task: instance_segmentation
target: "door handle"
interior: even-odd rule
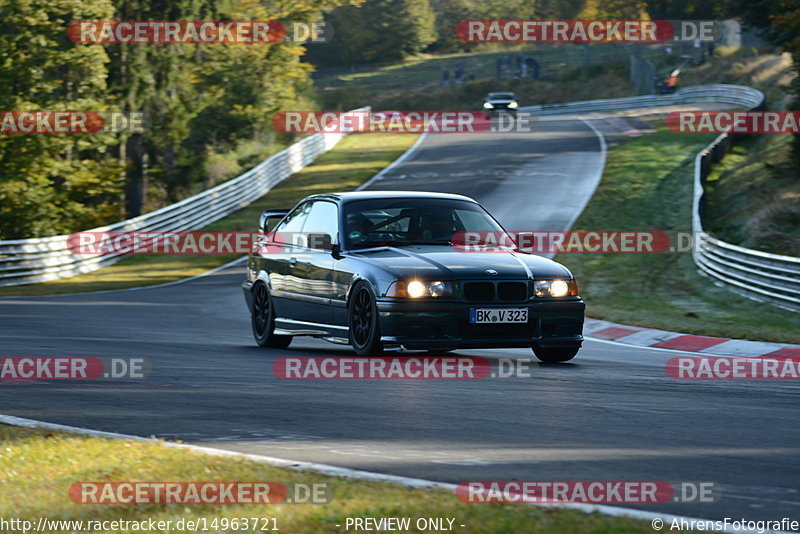
[[[297,258],[295,257],[291,257],[289,260],[290,265],[292,266],[296,266],[297,264]]]

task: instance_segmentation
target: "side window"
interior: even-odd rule
[[[326,201],[317,201],[313,203],[306,219],[303,229],[303,234],[318,233],[325,233],[329,235],[333,238],[338,232],[338,210],[336,204]]]
[[[338,232],[338,209],[335,203],[324,201],[315,201],[311,208],[303,228],[303,235],[306,241],[307,247],[319,250],[331,250],[331,244],[336,240]]]
[[[298,243],[299,234],[302,230],[312,205],[312,202],[307,202],[295,208],[274,230],[274,241],[284,243]]]

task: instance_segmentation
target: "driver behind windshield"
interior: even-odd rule
[[[474,203],[447,199],[405,199],[387,200],[382,199],[353,202],[346,205],[346,246],[354,248],[363,248],[387,246],[429,245],[447,245],[451,243],[456,233],[464,231],[498,231],[503,229],[482,208]]]
[[[442,242],[449,243],[456,232],[453,210],[443,210],[426,213],[420,217],[420,235],[418,240],[426,242]]]

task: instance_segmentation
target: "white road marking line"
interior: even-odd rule
[[[412,155],[427,136],[428,132],[422,133],[411,147],[399,157],[389,165],[380,171],[357,188],[356,191],[360,191],[363,190],[384,177],[384,175],[400,164]]]
[[[607,159],[607,143],[604,136],[591,122],[591,121],[581,117],[577,117],[592,130],[598,138],[600,145],[600,163],[596,171],[595,186],[590,195],[587,195],[584,204],[577,210],[572,218],[564,229],[566,231],[571,229],[575,222],[585,209],[593,196],[602,179]]]

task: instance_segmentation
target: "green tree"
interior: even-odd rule
[[[582,11],[578,14],[578,18],[583,19],[624,19],[639,20],[648,18],[647,7],[645,0],[587,0]]]
[[[109,149],[116,143],[113,135],[104,132],[89,135],[71,134],[0,134],[0,239],[43,236],[72,230],[77,225],[89,228],[118,218],[120,193],[119,171]],[[78,0],[0,0],[0,93],[0,111],[31,111],[35,110],[110,111],[115,108],[107,97],[106,77],[108,57],[101,46],[77,46],[67,38],[67,25],[74,20],[107,19],[114,15],[109,0],[96,0],[84,3]]]
[[[792,109],[800,111],[800,0],[733,0],[729,11],[738,15],[742,20],[746,27],[755,29],[762,37],[779,46],[791,54],[792,60],[792,67],[796,74],[790,89],[793,95]],[[793,134],[793,162],[795,167],[800,169],[800,135]]]
[[[456,37],[455,32],[456,25],[463,20],[492,19],[522,19],[545,18],[542,9],[542,2],[536,2],[529,0],[508,0],[504,1],[496,0],[432,0],[431,4],[436,16],[436,25],[438,36],[436,43],[430,49],[435,50],[468,50],[477,45],[473,43],[463,43]],[[556,11],[551,11],[550,16],[554,15]]]
[[[332,25],[336,35],[331,43],[313,45],[309,46],[309,56],[312,62],[325,66],[397,61],[420,52],[436,40],[435,14],[428,0],[367,0],[362,6],[344,6],[335,10],[326,17],[326,21]]]
[[[241,143],[272,136],[270,118],[278,109],[311,105],[310,65],[303,62],[304,44],[290,41],[267,44],[76,44],[66,37],[69,22],[85,20],[276,20],[286,23],[308,23],[320,20],[324,13],[346,4],[358,4],[360,0],[177,0],[165,3],[159,0],[0,0],[0,110],[118,110],[145,115],[144,132],[101,133],[90,135],[0,135],[0,237],[31,237],[88,228],[139,214],[209,185],[204,169],[206,158],[231,151]]]
[[[722,17],[726,6],[724,0],[646,0],[647,10],[651,18],[655,20],[704,20],[717,19]]]

